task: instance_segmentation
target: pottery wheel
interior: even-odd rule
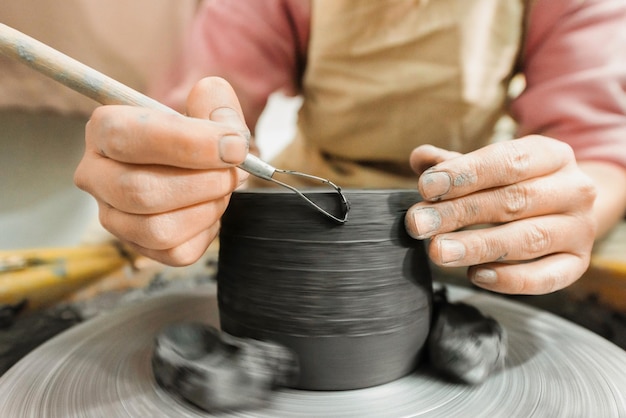
[[[505,369],[494,375],[481,385],[473,387],[449,383],[432,376],[423,368],[408,376],[387,384],[360,390],[329,392],[279,390],[266,409],[242,411],[222,416],[291,417],[417,417],[483,416],[488,417],[611,417],[626,416],[626,352],[591,332],[551,314],[494,296],[450,287],[451,300],[464,300],[497,319],[507,330],[509,337],[509,354]],[[49,341],[31,353],[0,378],[0,416],[38,417],[201,417],[207,414],[174,399],[157,386],[152,376],[150,361],[153,339],[162,327],[170,323],[199,318],[217,327],[218,316],[215,289],[208,287],[200,291],[180,291],[122,308],[79,325]]]

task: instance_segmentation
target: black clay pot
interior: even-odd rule
[[[262,189],[234,193],[222,222],[218,276],[218,298],[222,330],[236,336],[275,341],[295,351],[300,361],[300,376],[294,388],[313,390],[348,390],[383,384],[409,374],[416,366],[429,331],[432,306],[432,287],[430,271],[422,242],[411,239],[405,232],[404,217],[406,210],[421,199],[417,191],[395,190],[349,190],[344,192],[351,204],[348,222],[340,226],[314,210],[296,195],[288,191]],[[305,194],[325,208],[340,214],[338,195],[326,190],[310,190]]]

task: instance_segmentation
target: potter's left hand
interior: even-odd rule
[[[407,213],[406,224],[409,234],[418,239],[430,238],[428,253],[433,262],[444,267],[469,266],[468,275],[473,283],[485,289],[510,294],[542,294],[562,289],[577,280],[587,269],[595,236],[596,224],[592,211],[596,192],[593,182],[578,168],[572,149],[565,143],[542,136],[529,136],[520,139],[493,144],[464,155],[447,151],[428,145],[416,148],[411,155],[411,166],[420,175],[418,187],[424,201],[413,206]],[[467,226],[489,224],[479,229],[463,229]]]

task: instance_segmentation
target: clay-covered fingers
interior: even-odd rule
[[[428,246],[429,257],[437,264],[445,267],[474,266],[468,271],[470,280],[478,286],[503,293],[539,294],[552,292],[567,286],[579,278],[584,272],[588,265],[595,232],[593,224],[583,213],[550,215],[529,218],[486,228],[465,230],[452,233],[442,234],[433,237]],[[548,267],[551,260],[558,263],[552,268]]]
[[[475,284],[484,288],[504,293],[547,293],[565,287],[579,278],[587,268],[596,230],[593,208],[596,192],[592,181],[577,165],[572,150],[568,145],[546,137],[533,136],[513,141],[494,144],[468,154],[443,160],[425,171],[419,180],[419,190],[425,199],[408,210],[405,220],[407,231],[416,239],[430,239],[428,247],[429,256],[434,263],[446,267],[469,266],[468,275]],[[468,227],[480,225],[479,229]]]
[[[551,214],[563,214],[589,210],[593,202],[594,194],[589,179],[580,172],[567,169],[558,171],[549,176],[533,178],[521,182],[479,191],[471,194],[453,199],[434,202],[422,201],[408,210],[406,222],[408,232],[416,239],[425,239],[434,235],[457,230],[464,227],[481,224],[510,222],[515,220]]]
[[[555,253],[527,263],[494,263],[473,266],[468,269],[468,276],[475,285],[488,290],[504,294],[525,295],[538,295],[547,294],[567,287],[583,275],[587,268],[589,261],[589,257],[579,257],[570,253]]]
[[[594,229],[588,226],[586,222],[573,215],[548,215],[504,224],[496,226],[477,229],[470,229],[447,234],[441,234],[434,237],[429,244],[429,255],[436,264],[449,267],[466,266],[495,262],[507,262],[532,260],[554,253],[570,253],[582,258],[588,251],[594,235]]]
[[[477,191],[519,182],[530,178],[543,176],[556,171],[566,165],[574,163],[574,157],[572,149],[562,142],[545,137],[537,136],[531,136],[520,139],[496,143],[456,158],[448,159],[426,170],[420,177],[418,183],[418,188],[423,198],[429,201],[435,201],[463,196]]]

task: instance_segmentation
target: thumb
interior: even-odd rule
[[[223,161],[234,163],[242,162],[248,152],[250,140],[250,131],[246,125],[242,110],[239,101],[233,88],[227,81],[219,77],[208,77],[199,81],[192,89],[187,99],[187,114],[192,117],[206,119],[223,124],[232,129],[232,134],[225,135],[220,141],[220,156]]]
[[[245,119],[238,99],[234,90],[230,84],[222,78],[218,77],[208,77],[199,81],[192,89],[187,99],[187,114],[192,117],[206,119],[225,124],[237,131],[247,138],[251,135],[245,123]]]

